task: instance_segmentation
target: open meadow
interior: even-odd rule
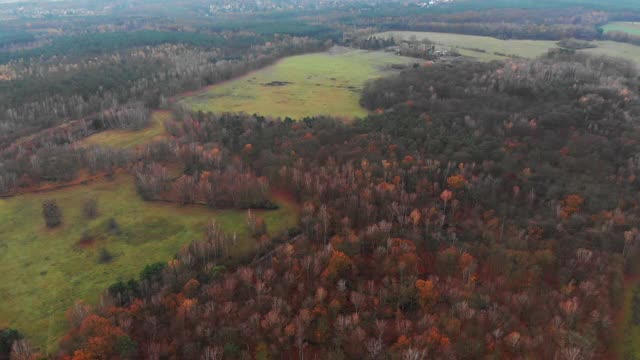
[[[164,111],[156,111],[152,113],[150,122],[146,128],[139,130],[127,130],[115,129],[103,131],[85,138],[79,142],[79,146],[86,146],[95,145],[108,146],[120,148],[132,148],[149,142],[155,140],[161,139],[165,134],[164,122],[171,117],[170,112]]]
[[[640,46],[625,43],[610,41],[598,41],[594,42],[599,46],[597,48],[593,48],[581,50],[582,51],[590,54],[597,55],[617,57],[623,58],[627,60],[635,61],[636,63],[640,63]]]
[[[535,58],[558,46],[555,41],[529,40],[502,40],[491,37],[455,34],[449,33],[398,31],[392,31],[377,34],[378,37],[392,37],[399,40],[416,38],[417,40],[428,39],[440,46],[456,50],[462,55],[483,61],[502,60],[512,56],[527,58]],[[596,48],[580,50],[595,55],[605,55],[615,57],[619,57],[637,62],[640,61],[640,47],[631,44],[608,41],[595,41]]]
[[[171,204],[143,201],[137,194],[131,176],[119,174],[114,181],[101,180],[85,185],[79,185],[48,192],[30,193],[0,200],[0,272],[13,275],[0,285],[0,297],[7,300],[0,303],[0,325],[19,329],[37,345],[53,351],[66,329],[65,311],[77,300],[95,303],[103,291],[116,281],[136,277],[146,264],[169,261],[185,244],[202,238],[204,227],[209,220],[215,219],[228,234],[236,233],[239,240],[234,250],[236,255],[246,255],[255,249],[255,242],[248,238],[245,222],[246,211],[238,210],[213,211],[202,207],[181,207]],[[394,71],[390,66],[398,64],[406,65],[415,60],[388,53],[350,50],[335,48],[330,52],[290,57],[274,65],[229,82],[208,88],[180,101],[199,110],[256,112],[266,115],[299,118],[320,114],[349,117],[364,116],[368,112],[359,105],[359,93],[366,81]],[[148,128],[137,130],[107,130],[81,140],[79,146],[99,145],[123,148],[133,148],[165,136],[164,122],[172,115],[165,111],[154,111]],[[261,212],[272,235],[296,225],[296,206],[283,199],[277,199],[281,209]],[[60,228],[47,230],[42,215],[42,202],[49,199],[55,199],[63,211],[64,221]],[[97,200],[99,215],[94,220],[83,216],[83,204],[89,199]],[[119,227],[118,233],[108,230],[112,218]],[[108,261],[100,261],[104,252],[113,257]]]
[[[628,33],[634,35],[640,35],[640,22],[612,22],[602,26],[602,27],[605,32],[610,32],[615,31]]]
[[[393,71],[391,65],[405,65],[413,63],[415,59],[397,56],[390,53],[376,51],[352,50],[335,46],[331,51],[285,58],[273,65],[228,82],[210,87],[191,96],[180,99],[181,103],[195,110],[218,112],[239,112],[254,113],[274,117],[290,117],[296,119],[317,115],[329,115],[348,118],[367,116],[367,111],[359,105],[360,91],[367,80],[379,77]]]
[[[238,240],[234,255],[245,255],[255,249],[255,243],[247,235],[245,210],[214,211],[203,207],[181,207],[173,204],[145,202],[138,196],[131,176],[119,175],[113,181],[101,180],[91,184],[49,192],[27,194],[0,200],[0,273],[6,274],[0,285],[0,325],[19,329],[38,345],[53,350],[66,329],[65,312],[78,299],[94,304],[103,291],[116,281],[136,277],[146,264],[169,261],[186,243],[202,239],[206,223],[214,218],[228,234],[237,233]],[[296,224],[296,206],[278,198],[279,210],[258,212],[265,220],[270,234],[278,234]],[[55,199],[63,212],[63,225],[52,230],[46,229],[42,214],[42,202],[48,199]],[[88,198],[97,200],[98,216],[92,220],[83,215],[83,205]],[[106,251],[113,257],[106,262],[102,255]],[[115,219],[117,229],[109,225]]]
[[[501,40],[493,37],[431,32],[397,31],[391,31],[378,34],[376,36],[385,38],[392,37],[398,40],[402,40],[415,38],[417,40],[428,39],[438,45],[457,50],[462,55],[485,61],[500,60],[512,55],[528,58],[535,58],[545,53],[550,49],[557,47],[556,42],[552,41],[522,40]]]
[[[621,309],[620,319],[617,319],[620,333],[617,337],[616,351],[619,358],[624,359],[634,359],[640,356],[640,308],[638,307],[640,300],[640,282],[638,278],[627,279],[625,286],[623,309]]]

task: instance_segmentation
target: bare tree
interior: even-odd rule
[[[378,338],[379,339],[370,339],[365,342],[365,346],[367,353],[369,359],[373,360],[377,359],[381,356],[383,349],[383,345],[382,341]]]
[[[365,296],[357,292],[353,291],[350,294],[350,299],[351,303],[354,305],[357,315],[359,312],[359,310],[364,303],[366,299]]]
[[[214,347],[208,346],[210,347],[205,348],[202,356],[202,360],[221,360],[223,357],[223,350],[219,347]]]
[[[323,204],[320,208],[318,213],[322,227],[323,239],[323,244],[326,245],[328,240],[328,235],[329,221],[330,219],[327,207]]]
[[[35,355],[35,351],[31,344],[27,340],[21,339],[22,340],[17,340],[13,343],[11,351],[10,360],[29,360],[33,359]]]
[[[427,354],[427,350],[419,350],[414,348],[410,348],[410,349],[405,350],[402,355],[402,359],[405,360],[422,360],[426,359]]]

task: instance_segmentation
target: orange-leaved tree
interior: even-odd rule
[[[436,303],[438,299],[439,295],[434,283],[432,280],[422,280],[420,279],[416,281],[415,285],[418,292],[418,300],[421,306],[428,309]]]
[[[336,279],[340,275],[345,275],[348,271],[352,269],[353,265],[353,261],[345,254],[339,251],[333,251],[332,255],[326,268],[322,273],[322,277],[326,279],[331,280]]]
[[[454,175],[447,178],[447,185],[451,188],[456,190],[459,189],[463,188],[465,185],[465,180],[463,176],[461,175]]]

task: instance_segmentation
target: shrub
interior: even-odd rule
[[[216,279],[221,278],[225,271],[226,271],[226,267],[223,265],[216,265],[210,272],[210,278],[212,279]]]
[[[140,275],[141,281],[149,280],[153,280],[159,277],[164,269],[167,265],[163,262],[157,262],[159,263],[150,264],[145,266]]]
[[[87,200],[86,200],[83,206],[83,213],[86,218],[92,219],[98,217],[97,202],[95,199],[89,199]]]
[[[108,293],[119,306],[127,306],[131,301],[134,298],[140,297],[140,284],[135,279],[131,279],[125,282],[121,280],[111,285],[108,289]]]
[[[113,218],[109,218],[107,221],[107,231],[108,233],[113,235],[117,235],[121,234],[121,230],[119,225],[115,219]]]
[[[563,48],[574,50],[586,49],[591,48],[595,48],[598,46],[597,45],[589,41],[585,41],[576,39],[564,39],[557,42],[557,45]]]
[[[101,248],[98,259],[98,262],[102,264],[108,263],[112,261],[114,257],[112,253],[110,252],[105,248]]]
[[[230,357],[232,358],[237,356],[240,354],[240,350],[239,346],[234,343],[226,343],[224,346],[224,357]]]
[[[17,330],[13,329],[5,329],[0,332],[0,359],[8,359],[11,352],[11,349],[14,342],[23,338],[23,337]]]
[[[61,210],[57,204],[55,200],[45,200],[43,203],[43,214],[47,228],[54,228],[58,226],[62,223],[62,214]]]
[[[116,345],[116,350],[122,357],[126,358],[133,357],[137,348],[137,343],[128,336],[125,335],[118,337]]]

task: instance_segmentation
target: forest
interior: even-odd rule
[[[35,41],[35,35],[25,32],[7,32],[0,34],[0,48],[4,48],[13,45],[23,43],[27,43]]]
[[[502,0],[494,3],[454,2],[427,10],[399,4],[379,9],[369,4],[279,12],[221,15],[221,22],[195,17],[88,17],[74,24],[70,17],[36,19],[30,30],[0,36],[0,269],[8,278],[0,288],[0,359],[373,359],[633,359],[640,356],[640,290],[637,259],[640,254],[640,67],[636,61],[581,52],[595,40],[639,44],[635,35],[601,30],[610,21],[633,21],[640,13],[634,2],[622,0],[611,7],[569,0],[560,2],[527,2],[515,9]],[[361,87],[344,82],[335,68],[307,75],[305,86],[320,94],[320,86],[356,93],[363,116],[332,116],[330,100],[312,96],[290,106],[328,108],[314,116],[269,116],[259,111],[197,111],[190,100],[239,78],[264,93],[283,94],[287,87],[302,86],[302,76],[273,80],[274,66],[291,56],[317,54],[304,60],[370,56],[370,69]],[[391,29],[478,35],[507,39],[554,40],[560,45],[535,58],[512,56],[483,62],[446,50],[431,40],[397,40],[374,35]],[[28,309],[21,297],[55,276],[56,283],[71,282],[46,303],[64,303],[64,310]],[[86,277],[57,271],[57,258],[14,252],[32,246],[81,261]],[[38,326],[30,326],[22,319],[1,317],[27,309]],[[80,281],[95,281],[90,294],[78,291]],[[135,223],[135,217],[152,210],[161,215]],[[129,147],[110,139],[136,137]],[[283,95],[273,100],[280,109],[288,103]],[[221,103],[222,96],[211,91],[209,101]],[[288,66],[322,66],[298,60]],[[10,20],[8,27],[19,29],[22,20]],[[147,251],[151,260],[130,258]],[[258,97],[244,92],[248,106]],[[57,24],[61,33],[41,31]]]
[[[154,46],[165,44],[183,44],[201,47],[217,47],[227,42],[223,37],[210,34],[179,32],[146,31],[113,32],[78,35],[64,36],[53,39],[51,44],[33,49],[3,53],[0,57],[0,64],[5,64],[13,60],[36,58],[45,59],[62,56],[69,58],[88,56],[97,56],[135,47]],[[237,37],[233,44],[238,47],[263,43],[263,39],[257,39]],[[14,43],[19,41],[27,42],[16,35],[13,39]],[[4,41],[9,42],[10,38]]]
[[[558,52],[537,60],[482,64],[464,61],[408,70],[397,76],[370,82],[362,95],[362,104],[378,113],[348,126],[332,118],[308,118],[301,122],[271,120],[255,116],[202,114],[179,110],[166,126],[174,141],[152,144],[132,166],[142,197],[177,196],[180,202],[206,201],[210,206],[224,206],[226,193],[241,201],[260,201],[265,185],[287,188],[303,206],[298,233],[276,247],[266,259],[221,272],[230,238],[218,229],[209,229],[205,237],[188,245],[168,264],[143,271],[140,278],[112,286],[97,309],[91,310],[82,303],[69,310],[70,332],[62,342],[62,351],[73,358],[144,357],[224,358],[278,356],[301,358],[311,356],[357,358],[364,343],[370,359],[416,354],[432,358],[541,355],[566,359],[576,352],[588,358],[603,356],[614,342],[613,323],[622,296],[624,271],[632,271],[638,249],[635,209],[638,134],[631,121],[639,112],[637,71],[631,63]],[[172,182],[161,163],[182,163],[185,175]],[[239,190],[211,191],[231,182],[223,177],[232,175]],[[251,185],[254,177],[265,183]]]
[[[229,126],[229,119],[194,114],[177,125],[184,142],[220,143],[232,153],[245,150],[234,143],[252,143],[251,169],[291,188],[304,206],[301,222],[301,236],[278,248],[270,261],[211,277],[205,269],[216,269],[216,241],[224,243],[224,235],[192,244],[154,279],[143,278],[127,287],[109,290],[113,299],[96,314],[74,319],[68,354],[91,356],[90,339],[97,336],[107,343],[127,337],[145,357],[285,356],[358,357],[364,344],[370,358],[428,353],[430,358],[538,355],[563,359],[576,352],[587,358],[602,355],[614,340],[610,328],[622,290],[622,270],[637,249],[633,186],[638,133],[630,130],[624,117],[635,117],[640,106],[628,89],[638,87],[632,64],[609,62],[601,74],[589,59],[553,53],[547,58],[531,62],[485,65],[461,63],[448,70],[437,67],[409,71],[396,78],[371,83],[361,99],[366,106],[383,112],[348,128],[332,119],[315,119],[301,123],[263,123],[254,118],[234,122],[236,130],[221,139],[216,128]],[[602,82],[617,78],[621,88],[611,89]],[[159,288],[146,298],[143,288]],[[156,327],[148,327],[148,318],[156,319]]]
[[[39,61],[31,63],[17,62],[10,65],[15,80],[0,82],[0,109],[4,115],[0,120],[0,141],[6,145],[20,136],[71,120],[79,119],[128,102],[141,101],[150,107],[157,107],[168,98],[181,92],[192,90],[231,78],[271,63],[282,57],[325,48],[325,43],[314,39],[280,36],[265,44],[256,45],[249,41],[242,41],[244,35],[234,35],[223,41],[234,46],[205,48],[193,47],[187,44],[166,44],[129,50],[122,54],[108,54],[98,57],[91,57],[77,62],[66,58]]]

